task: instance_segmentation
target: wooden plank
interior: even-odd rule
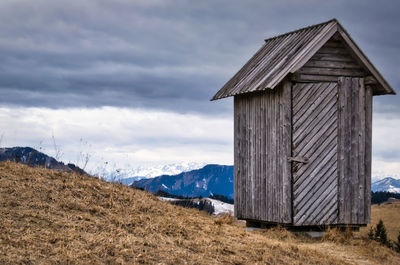
[[[306,74],[294,73],[292,76],[292,80],[296,82],[302,83],[303,82],[336,82],[338,77],[336,76],[326,75],[328,76],[320,75],[312,75]]]
[[[238,116],[238,110],[237,97],[234,97],[234,216],[238,218],[238,211],[237,206],[239,201],[239,197],[237,193],[238,187],[237,183],[238,179],[238,172],[239,166],[238,168],[239,160],[238,162],[239,146],[238,135],[239,131],[237,128],[239,123]]]
[[[318,53],[321,54],[329,54],[333,55],[337,54],[348,55],[349,53],[349,52],[344,46],[343,48],[337,47],[333,47],[325,46],[325,45],[318,50]]]
[[[278,209],[279,215],[277,219],[280,221],[284,220],[284,215],[283,190],[283,174],[282,174],[285,163],[283,155],[283,150],[284,148],[283,143],[283,139],[282,139],[284,131],[283,124],[284,126],[283,111],[283,98],[282,100],[283,94],[284,85],[285,84],[281,83],[277,91],[278,103],[278,113],[277,121],[278,133],[277,137],[278,143],[277,147],[278,147],[277,167],[278,171],[277,187],[279,192],[278,197]]]
[[[283,114],[283,125],[284,131],[282,136],[283,138],[282,144],[284,148],[282,156],[284,158],[291,155],[291,107],[290,109],[291,101],[291,81],[285,81],[283,85],[283,94],[282,98]],[[291,223],[291,200],[292,202],[291,193],[291,163],[283,161],[282,169],[283,189],[283,198],[284,214],[283,219],[285,223]]]
[[[338,109],[338,223],[344,224],[344,214],[345,196],[344,192],[345,188],[345,159],[344,150],[345,142],[344,131],[345,121],[346,107],[345,105],[346,101],[345,84],[344,86],[345,81],[345,77],[338,77],[338,96],[339,100]]]
[[[352,103],[351,110],[351,150],[350,165],[353,173],[349,176],[351,179],[351,198],[352,202],[351,215],[351,224],[358,224],[359,193],[359,172],[358,168],[359,164],[359,153],[358,155],[359,147],[359,136],[360,128],[359,119],[360,121],[359,112],[359,78],[351,78],[351,105]]]
[[[249,152],[250,154],[250,158],[248,162],[249,166],[249,179],[250,183],[249,188],[249,195],[250,216],[252,219],[256,219],[254,213],[254,206],[255,196],[254,191],[255,193],[254,184],[254,141],[255,137],[254,132],[254,114],[255,116],[254,109],[254,98],[252,98],[252,99],[249,103],[249,129],[250,137],[249,135],[250,143],[250,148]]]
[[[245,158],[244,159],[245,153],[245,145],[246,143],[243,134],[245,132],[244,128],[245,124],[245,120],[243,116],[243,110],[244,106],[243,102],[243,98],[242,96],[238,96],[238,106],[240,118],[240,123],[239,125],[240,129],[239,140],[241,144],[241,149],[239,155],[240,164],[239,165],[240,179],[238,180],[240,184],[239,188],[238,189],[238,194],[240,197],[240,205],[238,205],[238,209],[240,209],[240,217],[244,217],[245,216],[244,209],[244,194],[243,190],[245,187],[244,183],[245,177],[245,170],[243,162]]]
[[[360,65],[355,62],[351,61],[350,62],[342,61],[335,61],[319,60],[311,59],[311,60],[307,62],[304,66],[305,67],[324,68],[329,68],[348,69],[357,69],[358,71],[361,69],[362,69]]]
[[[261,115],[261,126],[262,126],[260,134],[261,138],[261,146],[262,150],[261,159],[261,173],[260,171],[261,177],[262,175],[260,186],[261,184],[261,189],[260,200],[261,204],[260,208],[261,212],[261,220],[266,220],[266,200],[265,196],[266,190],[266,179],[265,168],[266,162],[265,164],[266,158],[266,139],[265,135],[266,127],[266,107],[267,109],[266,100],[266,96],[262,96],[262,105],[263,107]]]
[[[358,224],[365,224],[365,205],[364,207],[365,201],[365,195],[364,191],[365,187],[365,117],[366,119],[365,110],[365,93],[364,80],[365,79],[361,78],[357,81],[360,82],[357,84],[359,88],[358,97],[358,104],[359,102],[358,110],[359,120],[358,151],[358,200]]]
[[[281,153],[281,138],[282,132],[280,114],[281,116],[281,101],[282,87],[281,83],[275,93],[276,103],[276,126],[277,130],[276,141],[276,158],[275,156],[276,172],[275,177],[276,179],[275,184],[276,190],[275,203],[277,210],[276,221],[279,222],[281,221],[282,213],[282,185],[281,176],[282,178],[282,169],[283,161]]]
[[[248,199],[249,195],[248,190],[249,180],[248,182],[249,174],[249,170],[247,161],[249,160],[249,152],[250,146],[249,144],[250,140],[248,124],[249,121],[248,116],[249,111],[248,102],[249,95],[246,95],[244,103],[244,111],[243,115],[245,120],[244,127],[244,135],[243,135],[245,143],[245,154],[243,162],[243,166],[245,171],[244,176],[244,190],[243,188],[244,202],[243,208],[245,215],[246,218],[250,217],[249,216],[249,208]]]
[[[267,162],[266,160],[267,166],[267,191],[268,191],[266,195],[267,205],[267,220],[271,220],[272,216],[273,216],[272,209],[273,203],[272,205],[271,197],[272,191],[273,193],[272,186],[272,173],[271,175],[272,167],[272,156],[270,151],[272,146],[272,120],[273,122],[272,109],[273,103],[271,97],[268,97],[268,115],[267,119],[268,129],[266,132],[267,140]]]
[[[351,87],[352,83],[351,82],[351,78],[345,77],[344,87],[343,88],[345,91],[345,99],[346,103],[345,116],[344,132],[343,136],[345,137],[345,144],[344,148],[345,162],[344,168],[345,172],[345,179],[344,196],[345,194],[344,223],[347,224],[351,224],[352,219],[351,218],[352,201],[351,176],[353,175],[351,162],[351,133],[352,123],[351,114],[352,98]]]
[[[276,135],[277,137],[276,130],[277,132],[276,123],[276,97],[272,96],[272,104],[271,108],[272,112],[271,123],[272,127],[271,134],[272,138],[271,139],[271,147],[270,151],[271,157],[271,182],[272,190],[271,197],[272,207],[272,211],[271,220],[275,220],[277,214],[277,210],[275,206],[275,202],[274,198],[276,194],[276,188],[277,188],[275,184],[276,182],[276,155],[277,157],[276,150]]]
[[[262,124],[261,117],[263,108],[262,101],[262,96],[261,94],[258,98],[258,104],[259,106],[257,112],[257,129],[258,127],[257,134],[258,143],[257,146],[257,171],[256,175],[257,181],[257,196],[256,194],[257,202],[257,218],[262,221],[261,202],[262,187],[261,184],[262,176],[260,168],[261,168],[262,160],[262,142],[261,138]]]
[[[366,75],[365,71],[359,68],[350,69],[332,68],[325,68],[307,67],[305,66],[298,70],[298,73],[308,75],[312,75],[333,76],[347,76],[362,77]]]
[[[327,42],[325,43],[323,47],[341,48],[345,48],[345,47],[341,41],[333,41],[332,38]]]
[[[337,54],[333,55],[327,54],[317,53],[310,59],[314,60],[325,61],[344,62],[357,62],[351,56],[347,55],[343,55]]]
[[[247,97],[248,99],[249,95],[246,95],[244,103],[244,114],[245,118],[244,129],[245,154],[243,165],[245,171],[244,178],[244,189],[243,193],[244,197],[244,203],[243,207],[245,216],[245,218],[249,218],[249,207],[248,198],[249,194],[248,186],[249,180],[248,182],[249,174],[248,165],[247,161],[249,160],[249,151],[250,147],[249,144],[249,140],[250,134],[249,136],[248,120],[249,122],[248,116],[249,110]]]
[[[372,151],[371,147],[372,139],[372,107],[373,99],[372,95],[373,91],[371,86],[366,86],[365,89],[365,159],[364,157],[365,163],[364,162],[365,168],[365,187],[364,194],[365,198],[364,213],[365,213],[364,220],[365,223],[370,223],[371,211],[371,163]]]
[[[243,202],[244,198],[243,195],[243,191],[244,185],[243,187],[244,171],[243,165],[244,155],[244,149],[245,143],[243,140],[244,125],[243,108],[243,101],[239,99],[238,100],[238,104],[239,122],[238,126],[240,131],[239,132],[238,140],[240,143],[240,151],[238,155],[239,157],[239,165],[238,174],[240,174],[238,181],[239,188],[238,189],[238,196],[240,196],[238,208],[238,211],[240,211],[240,217],[244,217],[243,206]]]

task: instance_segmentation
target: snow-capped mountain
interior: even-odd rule
[[[383,191],[395,193],[400,193],[400,179],[396,179],[389,177],[376,181],[372,183],[372,188],[371,186],[372,191],[376,192],[379,191]]]
[[[181,163],[175,163],[164,165],[158,165],[150,167],[146,167],[142,166],[135,167],[127,166],[123,168],[113,167],[109,167],[105,166],[94,169],[91,173],[100,177],[108,181],[115,182],[120,182],[126,185],[131,185],[135,181],[143,179],[153,178],[162,175],[175,175],[180,173],[202,168],[206,163],[188,162],[183,162]]]
[[[233,166],[216,165],[209,164],[200,169],[190,171],[174,175],[164,175],[150,179],[145,179],[134,182],[133,187],[143,188],[150,192],[155,193],[159,191],[164,191],[171,194],[189,197],[196,197],[200,196],[207,197],[214,194],[223,195],[229,198],[233,198]]]

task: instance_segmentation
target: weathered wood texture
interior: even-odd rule
[[[332,38],[315,53],[307,63],[294,74],[294,79],[298,82],[337,82],[337,78],[340,76],[359,77],[364,77],[368,75],[368,72],[352,57],[351,52],[341,41],[336,38]]]
[[[291,154],[290,140],[291,134],[291,102],[291,83],[283,82],[278,89],[242,95],[234,97],[234,138],[235,146],[234,150],[235,180],[235,215],[240,219],[248,219],[281,223],[291,223],[291,176],[290,163],[286,160]]]
[[[338,196],[337,191],[338,184],[337,171],[337,145],[338,141],[337,132],[337,82],[333,83],[301,83],[297,84],[293,87],[292,98],[293,128],[293,156],[308,158],[308,163],[299,163],[293,162],[293,224],[297,226],[302,225],[312,225],[335,224],[337,220],[337,200]]]
[[[370,86],[365,87],[363,78],[339,77],[338,83],[339,99],[340,104],[338,109],[339,113],[338,132],[339,132],[338,159],[339,185],[338,184],[339,201],[338,205],[339,209],[339,213],[338,224],[367,224],[370,220],[370,203],[371,181],[371,145],[372,101],[372,90]]]

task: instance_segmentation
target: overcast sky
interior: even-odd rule
[[[0,146],[32,146],[54,155],[52,135],[63,152],[62,161],[79,163],[79,155],[86,152],[92,155],[88,167],[93,168],[106,161],[119,167],[161,164],[185,161],[233,164],[233,107],[232,98],[212,102],[208,101],[222,86],[261,46],[265,38],[306,26],[326,21],[336,17],[396,91],[400,86],[399,64],[400,60],[400,1],[394,1],[294,1],[289,0],[273,1],[142,1],[81,1],[1,0],[0,7]],[[373,157],[374,174],[389,175],[400,175],[400,96],[382,96],[374,98]]]

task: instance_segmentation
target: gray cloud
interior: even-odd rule
[[[381,72],[396,89],[400,84],[397,72],[397,64],[400,60],[399,46],[400,20],[397,13],[400,9],[399,1],[387,1],[383,4],[376,1],[336,1],[332,3],[322,3],[318,1],[236,1],[145,1],[141,2],[125,1],[24,1],[1,1],[0,9],[0,103],[23,106],[42,106],[51,108],[112,106],[153,108],[179,112],[232,113],[232,100],[209,102],[214,93],[232,76],[261,45],[264,38],[337,17]],[[377,112],[398,112],[400,108],[398,97],[381,97],[376,100]]]

